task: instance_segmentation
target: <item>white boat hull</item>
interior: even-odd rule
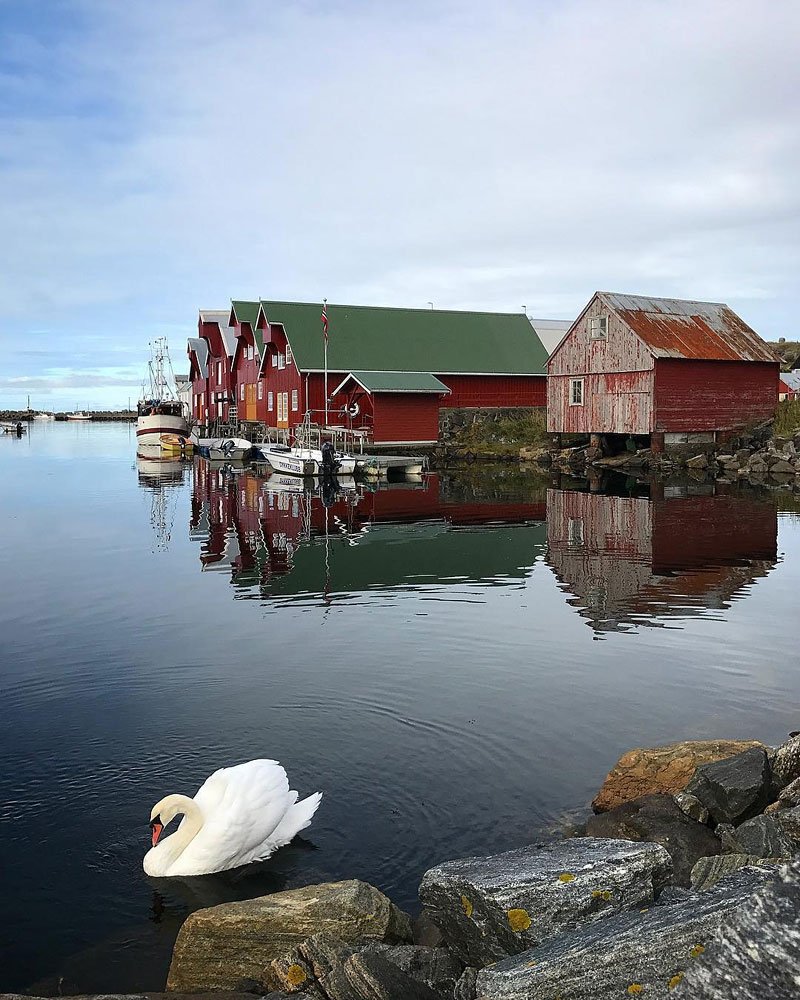
[[[241,461],[253,451],[253,445],[248,441],[244,439],[229,438],[213,439],[208,445],[209,459],[233,461]]]
[[[160,439],[162,434],[177,434],[185,437],[188,436],[188,424],[184,417],[176,415],[157,414],[138,417],[136,430],[137,446],[160,446]]]
[[[289,451],[279,450],[264,444],[258,449],[263,457],[276,472],[299,477],[316,474],[316,463],[302,458]]]

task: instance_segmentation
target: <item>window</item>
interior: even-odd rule
[[[277,356],[277,365],[278,369],[284,369],[285,367],[286,359],[284,354],[279,352]]]
[[[217,362],[217,371],[216,378],[218,385],[222,380],[222,363],[219,359]]]
[[[608,316],[599,316],[597,317],[592,317],[590,321],[590,340],[607,340]]]
[[[570,405],[583,405],[584,399],[584,380],[582,378],[570,380]]]
[[[248,348],[248,358],[251,360],[255,359],[254,358],[254,347],[255,346],[251,345]]]
[[[270,390],[267,395],[267,407],[268,411],[273,411],[274,407],[274,393]]]
[[[240,391],[239,395],[240,401],[244,401],[245,395],[245,387],[243,383],[240,386]]]
[[[292,410],[296,411],[299,409],[298,390],[294,389],[292,392]]]
[[[263,382],[259,381],[258,384],[258,393],[257,391],[258,400],[263,400]]]
[[[290,365],[292,362],[292,351],[291,347],[287,342],[285,354],[285,360],[287,365]]]
[[[584,545],[584,524],[582,519],[574,519],[570,518],[568,524],[568,545],[577,547]]]

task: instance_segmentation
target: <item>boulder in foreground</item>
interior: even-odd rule
[[[672,866],[668,853],[659,845],[626,841],[577,838],[545,846],[532,846],[493,856],[468,858],[444,863],[425,873],[419,893],[424,907],[441,930],[448,946],[466,965],[483,966],[505,956],[515,954],[581,924],[597,921],[622,910],[647,906],[671,877]]]
[[[617,838],[640,842],[645,841],[661,844],[672,857],[675,885],[690,886],[692,867],[700,858],[721,853],[721,842],[709,828],[686,815],[671,795],[659,794],[645,796],[601,814],[590,817],[586,825],[586,831],[589,836]]]
[[[676,794],[685,788],[698,766],[727,758],[753,747],[765,748],[762,743],[750,740],[711,740],[707,741],[686,741],[653,748],[638,748],[625,753],[612,768],[592,804],[592,808],[597,813],[607,811],[643,795],[658,793]]]
[[[323,933],[344,943],[356,943],[374,940],[390,943],[411,942],[410,919],[378,890],[364,882],[354,880],[304,887],[250,900],[224,904],[195,912],[188,917],[178,934],[167,981],[167,990],[182,993],[219,990],[252,992],[266,989],[264,975],[271,961],[284,955],[313,934]]]
[[[699,1000],[795,1000],[800,994],[800,860],[778,871],[778,877],[758,891],[747,904],[732,911],[715,932],[704,955],[687,969],[684,980],[674,994],[676,998]]]
[[[557,997],[572,1000],[618,1000],[638,995],[649,1000],[666,1000],[708,945],[714,933],[729,915],[752,906],[753,892],[775,875],[762,869],[749,868],[742,870],[703,892],[682,892],[676,901],[666,905],[657,904],[631,913],[623,913],[568,934],[482,970],[478,975],[477,995],[486,1000],[553,1000]]]
[[[694,795],[708,810],[715,823],[731,823],[736,825],[759,813],[769,801],[771,788],[771,772],[766,750],[754,747],[734,756],[698,767],[685,791]]]

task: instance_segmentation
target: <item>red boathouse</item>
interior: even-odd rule
[[[548,430],[553,433],[646,436],[655,450],[671,445],[712,441],[772,417],[777,406],[779,363],[769,346],[726,304],[597,292],[570,328],[548,363]]]
[[[522,312],[513,314],[356,306],[328,304],[328,423],[362,431],[374,443],[406,445],[437,442],[440,408],[476,408],[541,407],[545,406],[547,353],[528,318]],[[320,304],[273,301],[245,302],[233,301],[229,322],[235,331],[237,343],[233,363],[233,384],[236,393],[239,420],[280,428],[295,428],[309,411],[314,422],[325,422],[324,343]]]

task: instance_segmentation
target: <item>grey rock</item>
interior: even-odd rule
[[[444,946],[445,942],[442,934],[438,926],[434,923],[429,914],[424,911],[412,922],[413,944],[433,948],[439,948]]]
[[[715,833],[720,841],[723,853],[728,854],[740,854],[745,853],[736,836],[736,829],[732,824],[726,823],[720,823],[716,828]]]
[[[211,990],[255,991],[265,986],[275,989],[278,984],[264,982],[264,977],[271,961],[280,958],[312,935],[327,934],[343,943],[365,943],[372,940],[394,943],[411,942],[410,919],[378,890],[364,882],[353,880],[306,887],[196,911],[186,919],[177,937],[167,981],[167,991],[196,992]]]
[[[465,964],[481,966],[510,954],[517,953],[580,924],[600,920],[620,910],[648,905],[672,876],[672,864],[668,853],[659,845],[616,840],[581,838],[544,846],[532,846],[494,856],[468,858],[444,863],[425,873],[419,890],[423,906],[442,931],[448,946]]]
[[[699,859],[692,869],[691,878],[692,888],[701,891],[707,889],[734,872],[746,867],[759,866],[777,866],[780,862],[773,859],[767,859],[745,854],[724,854]]]
[[[772,771],[773,781],[777,790],[781,790],[800,777],[800,736],[795,736],[774,750],[770,760]]]
[[[766,752],[758,748],[751,748],[732,757],[698,767],[685,790],[696,797],[707,808],[713,820],[718,823],[725,822],[736,824],[756,814],[766,805],[770,795],[771,774]]]
[[[453,1000],[475,1000],[476,996],[476,989],[478,970],[473,967],[467,967],[456,985],[453,996]]]
[[[675,800],[681,810],[689,817],[702,824],[708,824],[710,817],[708,809],[693,795],[687,792],[680,792],[675,795]]]
[[[753,895],[747,904],[730,911],[715,932],[705,953],[687,969],[684,978],[672,995],[677,1000],[796,1000],[800,993],[800,861],[778,871],[778,876]]]
[[[800,806],[796,806],[789,809],[783,810],[777,815],[776,819],[783,833],[792,844],[793,853],[800,851]]]
[[[618,914],[606,920],[584,927],[484,969],[478,975],[477,996],[486,1000],[553,1000],[558,997],[574,1000],[617,1000],[640,994],[650,1000],[662,1000],[670,996],[692,964],[702,954],[715,931],[730,914],[749,907],[753,892],[774,876],[766,871],[754,868],[741,870],[704,892],[688,892],[680,900],[669,905],[655,905],[636,912]]]
[[[789,808],[800,805],[800,776],[792,781],[782,789],[778,797],[780,803],[782,808]]]
[[[771,465],[769,470],[771,475],[794,475],[795,470],[793,465],[789,462],[782,459],[779,459]]]
[[[424,983],[416,980],[401,970],[383,954],[373,949],[365,949],[350,956],[341,968],[336,970],[329,979],[326,988],[326,997],[332,1000],[425,1000],[442,1000],[442,996]]]
[[[794,851],[794,845],[792,840],[785,831],[780,821],[772,815],[760,815],[749,820],[737,827],[735,833],[736,839],[745,853],[764,858],[782,858],[790,857]]]
[[[448,1000],[453,997],[455,988],[462,974],[464,966],[447,949],[440,947],[402,946],[385,946],[376,944],[369,946],[360,953],[371,950],[379,951],[394,965],[401,971],[416,981],[424,984]]]
[[[700,454],[687,460],[686,467],[690,469],[703,469],[707,468],[709,464],[708,457],[704,454]]]
[[[677,885],[689,886],[692,866],[699,858],[717,853],[721,850],[719,840],[709,828],[688,817],[680,808],[672,795],[658,794],[644,796],[604,813],[590,817],[586,825],[586,831],[589,836],[615,838],[637,841],[645,841],[661,844],[669,853],[673,863],[674,881]]]

